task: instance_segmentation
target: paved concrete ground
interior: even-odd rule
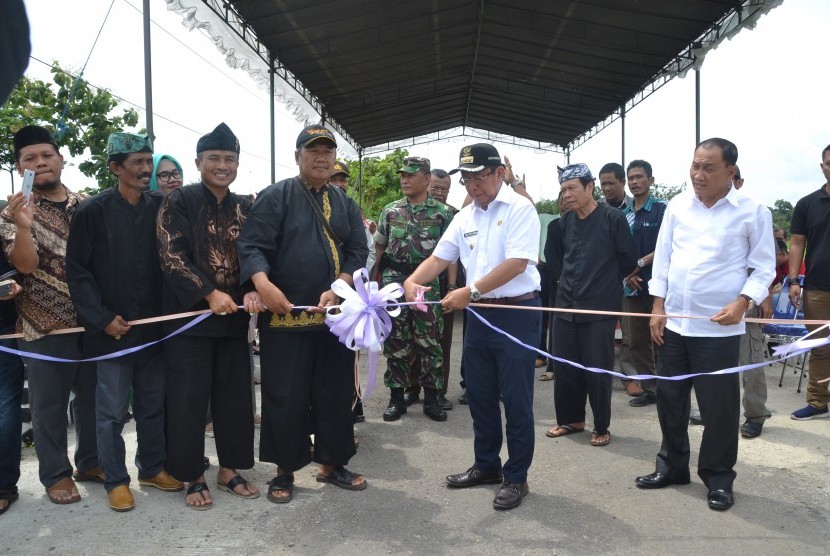
[[[361,445],[349,468],[365,474],[371,486],[363,492],[349,492],[315,482],[313,465],[297,473],[295,500],[287,505],[270,504],[265,497],[245,501],[212,488],[214,508],[202,513],[185,508],[184,495],[133,486],[137,506],[133,512],[119,514],[108,509],[103,485],[79,484],[83,502],[65,507],[49,503],[37,478],[37,461],[33,448],[23,449],[21,498],[0,520],[0,554],[471,554],[826,554],[830,541],[830,420],[793,422],[788,413],[804,404],[804,396],[795,392],[797,376],[788,372],[783,389],[778,387],[779,366],[767,370],[772,414],[760,438],[740,441],[735,508],[720,514],[706,507],[706,489],[695,476],[691,485],[644,492],[634,487],[634,476],[651,472],[660,437],[655,407],[631,408],[619,384],[614,388],[611,445],[603,448],[591,447],[586,432],[555,440],[543,436],[553,421],[552,382],[536,383],[536,453],[529,479],[531,493],[519,509],[497,513],[491,506],[495,485],[453,492],[444,487],[443,476],[465,470],[472,462],[472,426],[468,408],[457,404],[444,424],[426,419],[418,404],[400,422],[384,423],[380,417],[388,396],[382,386],[366,404],[367,422],[356,427]],[[275,472],[272,465],[260,463],[244,474],[262,489]],[[450,399],[458,399],[457,371],[460,345],[456,342]],[[213,467],[207,473],[209,485],[214,486],[217,467],[213,441],[206,440]],[[135,451],[135,432],[131,422],[125,431],[130,459]],[[691,427],[694,464],[703,428]]]

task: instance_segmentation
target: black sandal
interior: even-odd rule
[[[235,491],[235,487],[242,485],[247,489],[251,483],[238,474],[234,475],[228,482],[224,484],[217,482],[217,487],[223,491],[244,499],[257,499],[260,495],[259,491],[247,494],[241,494]]]
[[[187,489],[187,495],[199,493],[203,501],[207,501],[204,492],[209,492],[209,488],[205,482],[198,482],[190,485]],[[185,504],[190,508],[194,510],[201,511],[209,510],[212,506],[212,501],[207,504],[197,505]]]
[[[16,500],[18,500],[19,496],[18,492],[14,492],[9,490],[0,490],[0,501],[6,500],[8,503],[4,508],[0,509],[0,516],[7,511]]]
[[[363,476],[350,471],[341,465],[336,467],[327,475],[317,474],[316,478],[317,482],[334,484],[334,485],[347,490],[357,491],[364,490],[368,485],[366,480],[357,485],[353,484],[354,479]]]
[[[268,484],[268,491],[267,496],[268,500],[274,503],[288,503],[293,499],[294,481],[294,475],[289,473],[285,473],[275,476]],[[277,491],[284,491],[288,493],[288,497],[277,496],[273,493]]]

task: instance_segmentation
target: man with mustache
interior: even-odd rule
[[[36,174],[29,199],[21,192],[12,195],[0,218],[0,230],[7,259],[21,274],[22,293],[16,298],[18,317],[15,331],[24,334],[17,347],[24,352],[70,359],[81,359],[80,334],[47,335],[54,330],[77,327],[78,323],[66,282],[66,243],[70,228],[69,224],[82,198],[68,189],[61,181],[63,158],[54,139],[48,130],[39,126],[25,126],[15,134],[13,142],[18,171],[31,170]],[[74,461],[76,469],[74,480],[103,482],[103,472],[98,464],[95,425],[95,365],[90,363],[70,364],[52,362],[24,356],[28,374],[28,386],[40,480],[46,489],[50,501],[56,504],[72,504],[81,499],[73,479],[73,468],[67,456],[67,408],[71,391],[75,393],[74,408],[76,443]]]
[[[167,197],[159,214],[157,231],[165,282],[163,304],[165,314],[210,309],[214,316],[168,340],[165,348],[168,406],[168,465],[172,474],[188,483],[186,505],[195,510],[208,510],[214,503],[204,476],[204,436],[205,416],[210,403],[220,470],[217,476],[218,489],[244,499],[254,499],[261,495],[256,486],[241,476],[236,470],[253,468],[254,412],[251,390],[252,372],[248,340],[248,314],[262,310],[258,296],[243,289],[237,255],[237,241],[251,205],[250,198],[228,190],[237,177],[240,147],[238,139],[224,122],[197,142],[196,164],[202,182],[178,188]],[[243,304],[246,311],[237,310]]]
[[[161,326],[150,324],[132,327],[129,322],[133,320],[161,315],[162,276],[155,236],[156,216],[164,195],[148,190],[153,167],[152,146],[148,137],[129,133],[113,133],[107,138],[108,168],[118,179],[118,184],[84,201],[75,212],[67,245],[67,274],[69,289],[80,323],[84,326],[83,345],[85,357],[94,357],[145,344],[161,337]],[[164,371],[161,345],[155,345],[134,353],[97,362],[96,419],[99,459],[105,473],[110,508],[116,511],[128,511],[134,508],[134,498],[129,488],[130,476],[125,463],[125,446],[122,434],[132,391],[132,405],[138,440],[136,459],[140,485],[167,491],[181,491],[184,485],[165,472],[164,403]]]

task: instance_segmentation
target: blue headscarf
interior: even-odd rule
[[[182,177],[182,181],[184,180],[182,168],[178,161],[173,156],[162,154],[153,154],[153,168],[149,188],[151,190],[159,190],[156,176],[160,162],[164,159],[170,160],[177,168]]]

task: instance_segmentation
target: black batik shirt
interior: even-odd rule
[[[249,198],[228,191],[221,202],[202,182],[178,188],[167,197],[159,213],[157,230],[160,255],[165,278],[164,307],[166,314],[208,309],[210,304],[204,298],[213,291],[218,290],[231,296],[237,305],[241,305],[246,290],[240,282],[237,252],[237,241],[251,204]],[[226,317],[215,315],[183,333],[187,335],[217,337],[247,335],[248,314],[241,310]],[[186,321],[174,321],[177,328]]]

